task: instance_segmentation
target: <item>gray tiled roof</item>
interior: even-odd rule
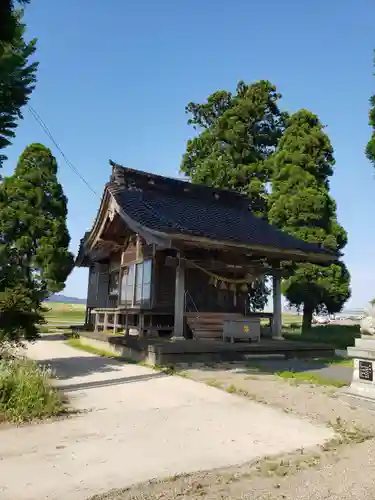
[[[107,186],[117,202],[131,219],[150,229],[161,232],[197,236],[222,241],[273,248],[284,250],[296,250],[308,253],[332,254],[333,253],[315,244],[305,242],[291,236],[252,214],[249,208],[249,199],[229,191],[223,191],[203,186],[195,186],[186,182],[136,171],[116,166],[116,175]],[[150,183],[139,182],[141,177],[151,179]]]

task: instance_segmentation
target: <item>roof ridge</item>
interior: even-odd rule
[[[218,188],[202,184],[195,184],[185,179],[178,179],[157,174],[125,167],[109,159],[112,170],[110,182],[116,183],[124,186],[129,183],[133,182],[134,188],[138,180],[138,183],[141,189],[154,190],[162,189],[176,195],[191,196],[195,195],[207,199],[207,197],[214,197],[214,199],[234,203],[239,203],[244,206],[250,204],[250,198],[246,195],[238,192],[234,190]]]

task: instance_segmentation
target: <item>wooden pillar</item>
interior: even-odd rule
[[[85,326],[88,326],[89,322],[89,308],[86,304],[85,317]]]
[[[118,314],[116,311],[114,314],[113,334],[115,335],[117,333],[118,319]]]
[[[184,262],[181,258],[181,253],[178,259],[178,264],[176,268],[175,296],[174,319],[174,339],[184,339],[184,324],[185,302],[185,271]]]
[[[281,277],[279,271],[275,270],[273,277],[273,310],[272,333],[272,339],[282,339],[282,319],[281,288]]]
[[[128,318],[128,314],[126,311],[125,316],[124,332],[124,336],[127,337],[129,336]]]
[[[92,291],[93,273],[93,268],[90,264],[88,276],[87,295],[86,307],[85,318],[85,327],[89,326],[90,312],[89,304],[93,303],[92,302],[92,296],[91,289]]]
[[[138,331],[140,337],[144,337],[144,316],[143,312],[140,312],[139,316],[139,320]]]
[[[103,329],[104,334],[107,331],[108,327],[108,313],[106,312],[104,312]]]

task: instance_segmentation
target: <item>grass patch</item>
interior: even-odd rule
[[[341,417],[337,417],[335,421],[331,421],[329,424],[340,436],[342,443],[349,444],[359,444],[364,442],[374,437],[374,433],[367,429],[359,426],[353,423],[349,424],[342,421]]]
[[[50,385],[50,371],[45,368],[38,366],[34,361],[23,359],[4,359],[0,361],[0,420],[16,423],[20,423],[38,419],[51,417],[62,412],[63,408],[63,403],[60,393]]]
[[[275,375],[279,376],[280,378],[302,383],[309,383],[317,385],[331,386],[338,387],[343,387],[347,385],[346,383],[325,378],[321,377],[318,375],[307,372],[282,371],[283,372],[275,372]]]
[[[151,368],[157,371],[162,372],[168,375],[179,375],[179,373],[175,365],[171,364],[167,365],[152,365],[145,363],[140,362],[139,364],[146,367]]]
[[[113,336],[124,337],[124,330],[120,330],[115,333],[114,334],[113,330],[108,330],[101,332],[109,337]]]
[[[338,349],[344,349],[349,346],[353,346],[356,338],[360,337],[360,329],[359,325],[320,325],[313,327],[307,332],[302,333],[301,328],[292,328],[284,327],[282,332],[285,339],[299,341],[304,341],[329,344]]]
[[[223,384],[223,383],[215,379],[209,379],[205,381],[206,384],[212,387],[217,388],[222,388]]]
[[[88,344],[83,343],[79,338],[72,338],[66,341],[66,343],[72,347],[89,353],[103,357],[112,358],[116,358],[120,357],[118,354],[95,347]]]
[[[257,402],[267,404],[267,401],[261,396],[250,392],[246,390],[231,384],[225,388],[226,392],[230,393],[231,394],[236,394],[250,399]]]
[[[353,367],[354,365],[353,359],[350,359],[338,357],[335,357],[331,358],[316,358],[310,361],[316,362],[318,364],[330,365],[341,366]]]
[[[46,334],[50,333],[51,329],[52,328],[48,326],[44,326],[45,325],[41,326],[38,326],[38,332],[41,334]]]
[[[316,370],[324,367],[335,366],[341,366],[351,368],[354,366],[353,360],[339,357],[340,356],[335,357],[325,358],[296,358],[295,361],[297,368],[295,368],[293,359],[289,360],[275,360],[274,364],[272,364],[272,360],[267,363],[265,360],[252,360],[247,363],[247,367],[256,372],[256,374],[251,374],[246,376],[245,379],[260,378],[256,375],[265,374],[279,375],[280,372],[296,373],[301,371],[301,376],[305,373],[307,373],[311,370]],[[302,368],[304,364],[306,368]]]

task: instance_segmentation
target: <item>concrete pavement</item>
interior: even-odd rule
[[[51,365],[59,377],[57,383],[66,393],[75,409],[86,411],[66,419],[21,427],[0,429],[0,499],[5,500],[83,500],[90,495],[154,478],[243,463],[259,457],[310,447],[331,438],[333,434],[330,429],[313,425],[306,421],[260,404],[184,378],[166,375],[141,366],[121,363],[73,349],[62,341],[46,337],[28,348],[28,356]]]

